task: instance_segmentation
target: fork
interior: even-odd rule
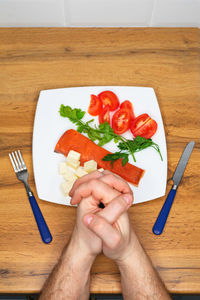
[[[52,241],[52,237],[48,227],[43,216],[35,198],[32,192],[28,183],[28,171],[25,164],[21,154],[19,150],[8,154],[15,172],[18,179],[23,182],[26,189],[29,200],[35,219],[42,239],[44,243],[48,244]]]

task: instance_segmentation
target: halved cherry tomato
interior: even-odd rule
[[[104,106],[108,105],[110,110],[111,111],[112,111],[116,110],[119,106],[119,100],[117,96],[111,91],[104,91],[102,92],[101,92],[98,96]]]
[[[102,110],[99,115],[99,121],[100,125],[102,123],[108,122],[110,125],[110,110],[108,105],[106,105]]]
[[[139,136],[149,139],[147,138],[151,138],[155,133],[157,129],[157,124],[155,120],[151,119],[149,115],[147,114],[142,114],[134,119],[131,125],[131,131],[134,136]]]
[[[112,127],[115,133],[118,134],[122,134],[127,131],[130,127],[130,123],[131,117],[129,109],[125,108],[122,108],[115,112],[112,119]]]
[[[95,95],[91,95],[90,106],[89,104],[88,112],[90,115],[95,116],[99,115],[102,110],[102,103],[100,99]]]
[[[135,115],[133,110],[133,106],[131,102],[128,100],[126,100],[122,102],[120,106],[120,108],[125,108],[129,109],[131,116],[131,120],[135,119]]]

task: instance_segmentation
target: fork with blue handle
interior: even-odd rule
[[[13,152],[10,154],[9,152],[9,156],[15,172],[18,179],[23,182],[26,189],[30,204],[37,224],[41,237],[43,242],[47,244],[51,242],[52,241],[52,237],[48,227],[43,216],[35,198],[32,192],[28,183],[28,171],[25,164],[19,149],[18,151]]]

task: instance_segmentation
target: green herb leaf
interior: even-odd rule
[[[85,112],[80,109],[75,108],[73,109],[69,106],[65,106],[62,104],[61,103],[60,109],[59,111],[61,116],[64,117],[68,117],[71,122],[75,123],[80,120],[82,119],[85,114]]]
[[[161,160],[163,160],[158,144],[154,143],[151,139],[147,139],[143,137],[138,136],[132,140],[127,139],[122,136],[115,134],[112,128],[108,122],[103,123],[98,126],[92,127],[89,125],[95,120],[93,119],[83,123],[82,119],[86,113],[80,109],[74,108],[73,110],[70,106],[66,106],[61,104],[59,112],[62,117],[66,117],[73,123],[77,126],[77,131],[81,133],[86,133],[92,141],[98,141],[98,146],[102,146],[108,143],[112,140],[116,143],[118,143],[117,147],[118,147],[120,151],[115,153],[106,155],[103,159],[105,161],[110,161],[112,166],[115,161],[122,158],[122,166],[124,166],[128,161],[130,155],[132,156],[134,161],[136,161],[134,154],[147,148],[150,147],[154,148],[160,156]]]
[[[118,145],[118,147],[121,151],[126,150],[130,152],[130,154],[134,155],[135,152],[138,152],[143,150],[149,147],[153,147],[159,154],[161,158],[162,161],[163,159],[158,145],[151,140],[153,139],[147,139],[143,137],[138,136],[133,140],[128,140],[125,142],[120,142]]]
[[[112,140],[113,138],[114,137],[108,134],[105,134],[103,138],[99,141],[98,145],[101,146],[102,146],[106,144]]]
[[[99,124],[99,129],[106,133],[114,133],[113,129],[111,127],[108,122],[104,122],[104,123]]]
[[[128,154],[125,154],[124,152],[124,158],[122,160],[122,166],[123,166],[127,163],[129,159],[128,158]]]
[[[92,131],[88,131],[87,134],[89,138],[93,141],[97,140],[96,139],[96,138]]]
[[[130,156],[126,153],[118,152],[116,152],[112,154],[108,154],[101,160],[106,161],[110,161],[112,166],[113,166],[113,163],[117,160],[121,158],[122,160],[122,166],[124,166],[128,161],[128,156]]]

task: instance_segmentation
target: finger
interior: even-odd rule
[[[106,183],[108,183],[110,186],[123,193],[132,193],[132,191],[128,183],[118,175],[111,172],[107,170],[102,171],[104,172],[99,172],[98,170],[93,172],[78,179],[74,184],[69,194],[72,198],[75,189],[81,184],[88,181],[89,180],[99,178]]]
[[[104,182],[106,183],[113,188],[122,193],[132,193],[132,191],[129,185],[125,180],[120,177],[115,175],[110,172],[109,173],[105,172],[103,174],[99,179]]]
[[[115,176],[121,178],[120,176],[108,170],[104,170],[103,173],[106,174],[115,174]]]
[[[133,202],[133,198],[132,194],[124,194],[115,198],[102,210],[98,213],[98,216],[100,216],[104,218],[108,223],[113,224],[114,224],[123,213],[127,211],[130,206]]]
[[[113,173],[107,170],[102,171],[104,172],[100,172],[97,170],[95,171],[94,171],[82,177],[75,181],[75,182],[72,188],[69,193],[70,196],[72,197],[74,190],[81,184],[88,181],[89,180],[99,178],[105,175],[112,174],[113,174]],[[114,175],[117,176],[115,177],[122,178],[116,174]]]
[[[126,182],[122,177],[117,174],[112,172],[108,170],[105,170],[102,172],[104,175],[111,174],[119,178],[120,179],[125,181]]]
[[[82,200],[80,199],[85,198],[89,196],[93,196],[96,200],[105,204],[110,202],[113,198],[117,197],[120,193],[112,188],[110,186],[103,182],[97,179],[93,179],[91,180],[86,182],[78,186],[76,190],[74,191],[73,196],[71,200],[71,204],[77,204]]]
[[[102,239],[106,246],[112,249],[116,249],[119,244],[120,240],[120,235],[118,231],[103,218],[97,215],[85,215],[83,218],[83,220],[84,224],[100,238]]]
[[[95,171],[90,173],[86,175],[85,175],[77,180],[75,182],[72,188],[69,193],[69,194],[72,198],[74,192],[77,188],[80,185],[92,179],[96,179],[104,175],[101,172]]]

